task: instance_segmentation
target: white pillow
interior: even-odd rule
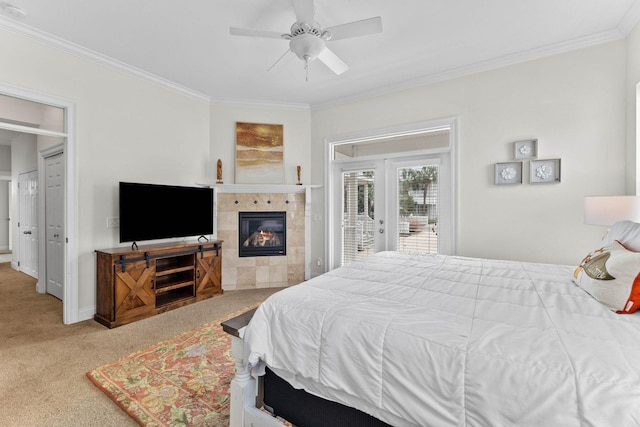
[[[618,241],[631,251],[640,252],[640,224],[627,220],[614,223],[608,232],[603,238],[601,244],[603,246],[609,245],[616,241]]]
[[[632,313],[640,308],[640,252],[634,252],[629,250],[619,242],[617,241],[589,253],[574,272],[573,281],[598,301],[617,313]]]

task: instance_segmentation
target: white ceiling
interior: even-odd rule
[[[640,19],[640,0],[349,0],[316,0],[316,21],[326,27],[377,16],[382,18],[383,33],[328,42],[328,47],[350,66],[350,70],[337,77],[318,61],[311,62],[307,83],[303,62],[291,55],[289,62],[281,61],[272,71],[266,72],[289,48],[286,40],[230,36],[229,26],[287,33],[295,18],[292,0],[121,0],[99,1],[75,0],[7,0],[28,14],[21,19],[5,15],[0,20],[0,26],[18,28],[45,36],[52,35],[92,51],[94,57],[103,55],[212,98],[216,101],[260,102],[318,106],[439,80],[625,37]]]

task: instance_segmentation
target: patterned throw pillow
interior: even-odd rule
[[[574,273],[573,281],[598,301],[618,313],[632,313],[640,308],[640,253],[630,251],[618,241],[614,242],[590,253],[580,264]]]

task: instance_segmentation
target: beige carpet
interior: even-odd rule
[[[138,426],[135,422],[92,383],[85,374],[90,370],[215,319],[223,317],[244,307],[261,301],[278,289],[227,291],[222,295],[111,330],[91,320],[71,325],[62,325],[62,303],[52,296],[35,293],[35,280],[11,269],[8,263],[0,264],[0,301],[4,302],[0,315],[0,401],[4,405],[0,417],[0,426],[101,426]]]

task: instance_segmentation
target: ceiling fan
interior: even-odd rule
[[[375,17],[325,28],[322,28],[320,24],[314,20],[314,0],[293,0],[296,18],[296,22],[290,27],[290,33],[281,33],[269,31],[230,27],[230,35],[280,39],[289,41],[289,49],[268,69],[270,70],[288,53],[292,52],[300,59],[304,61],[308,79],[308,68],[309,62],[318,59],[337,75],[343,74],[350,67],[326,46],[326,42],[350,38],[382,32],[382,22],[380,17]]]

